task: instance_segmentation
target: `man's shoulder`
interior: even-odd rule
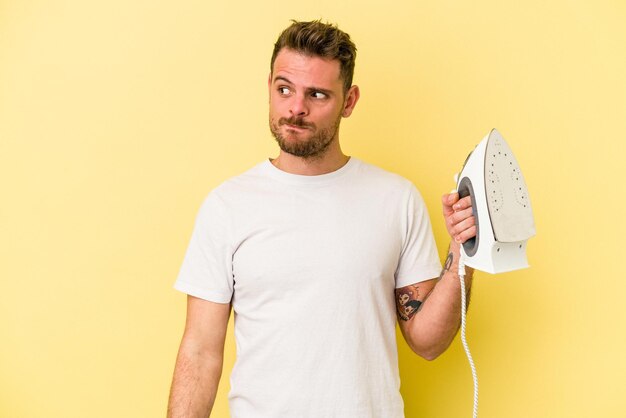
[[[209,194],[228,194],[232,192],[237,192],[239,188],[257,184],[264,181],[267,177],[265,173],[267,169],[265,160],[240,173],[227,178],[211,190]]]
[[[211,214],[211,216],[218,214],[228,217],[235,208],[257,203],[252,201],[262,188],[258,186],[263,180],[263,162],[252,167],[241,173],[230,177],[209,189],[200,206],[200,214]]]
[[[389,187],[403,191],[414,187],[412,181],[397,173],[384,168],[362,160],[359,160],[359,176],[364,180],[368,182],[378,184],[385,187]]]

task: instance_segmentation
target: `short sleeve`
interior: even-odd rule
[[[415,283],[435,278],[439,276],[441,269],[441,265],[438,254],[427,209],[422,197],[418,190],[411,184],[402,215],[405,234],[399,263],[396,272],[396,289]]]
[[[230,222],[227,209],[223,201],[213,191],[204,201],[198,213],[192,235],[178,276],[174,285],[175,289],[193,296],[217,303],[230,303],[233,292],[232,253],[230,234]]]

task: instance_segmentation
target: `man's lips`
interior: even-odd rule
[[[279,121],[279,125],[283,126],[287,129],[298,131],[310,130],[315,126],[311,123],[307,122],[300,119],[290,118],[281,118]]]
[[[300,125],[294,125],[286,123],[284,124],[283,124],[287,129],[299,131],[311,129],[309,127]]]

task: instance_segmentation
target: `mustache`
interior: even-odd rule
[[[279,119],[279,125],[282,125],[287,124],[299,127],[310,128],[314,128],[314,124],[310,122],[306,122],[300,117],[295,117],[285,118],[283,117]]]

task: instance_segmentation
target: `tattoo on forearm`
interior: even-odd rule
[[[399,318],[404,321],[408,321],[420,310],[432,291],[432,288],[429,293],[422,295],[418,284],[403,287],[395,290],[396,298],[397,313]],[[452,252],[449,252],[439,277],[439,281],[446,272],[450,271],[454,260],[454,256]]]
[[[445,272],[450,271],[451,266],[453,262],[454,257],[452,252],[450,252],[447,257],[440,275],[439,278],[440,279],[442,278]]]
[[[420,295],[420,290],[418,285],[410,285],[396,290],[396,300],[397,312],[400,319],[407,321],[417,313],[422,304],[418,299]]]

